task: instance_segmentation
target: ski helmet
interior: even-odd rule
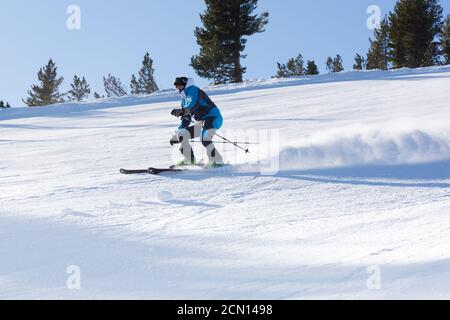
[[[188,78],[186,77],[177,77],[174,83],[175,86],[181,85],[185,87],[186,86],[188,82]]]

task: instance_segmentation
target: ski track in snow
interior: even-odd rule
[[[130,97],[34,109],[13,109],[0,112],[0,256],[0,299],[54,298],[59,299],[139,298],[154,299],[289,299],[335,298],[342,299],[450,298],[450,141],[450,66],[414,70],[351,72],[300,79],[255,81],[206,89],[222,109],[225,118],[224,135],[239,139],[239,130],[278,129],[280,134],[280,171],[273,175],[261,175],[257,164],[243,165],[257,154],[272,148],[265,146],[251,146],[253,153],[247,157],[224,145],[217,145],[234,165],[232,171],[159,176],[123,176],[117,171],[122,167],[168,166],[173,153],[167,142],[178,122],[168,114],[179,99],[170,91],[144,97]],[[67,267],[73,265],[81,267],[81,290],[67,290]],[[381,273],[381,290],[368,290],[369,266],[379,266]]]

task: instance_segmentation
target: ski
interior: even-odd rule
[[[184,166],[182,167],[174,165],[167,168],[155,168],[151,167],[147,169],[130,170],[126,169],[120,169],[120,173],[125,175],[142,174],[146,174],[157,175],[165,173],[169,173],[196,172],[201,172],[205,170],[218,169],[223,168],[229,165],[224,165],[219,167],[213,168],[208,168],[203,164],[194,164],[196,165]]]
[[[141,174],[148,173],[148,169],[138,170],[134,170],[120,169],[120,173],[128,175],[135,174]]]
[[[127,175],[138,174],[147,174],[158,175],[162,173],[176,173],[184,171],[184,170],[173,168],[155,168],[151,167],[147,169],[130,170],[126,169],[120,169],[120,173],[123,174]]]
[[[162,173],[179,173],[187,170],[178,169],[174,167],[169,167],[171,168],[150,168],[148,169],[148,173],[154,175],[158,175]]]

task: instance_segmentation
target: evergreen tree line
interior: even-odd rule
[[[52,58],[44,67],[39,70],[38,75],[39,84],[32,86],[28,93],[28,97],[22,101],[30,107],[35,107],[67,102],[78,102],[88,99],[91,93],[90,86],[85,78],[75,75],[71,84],[69,92],[63,93],[60,92],[60,87],[64,81],[63,77],[58,76],[57,67]],[[130,84],[131,90],[131,94],[150,94],[159,90],[154,77],[153,61],[150,57],[149,53],[146,53],[137,77],[132,75]],[[128,94],[120,79],[110,74],[103,78],[104,88],[107,97],[120,97]],[[94,99],[104,98],[105,96],[95,92]]]
[[[387,70],[393,68],[416,68],[437,65],[450,64],[450,14],[443,20],[443,10],[438,0],[398,0],[393,12],[389,13],[381,22],[379,27],[374,32],[373,39],[369,39],[370,43],[369,51],[365,57],[357,53],[355,57],[354,70],[371,70],[376,69]],[[301,54],[297,57],[289,59],[287,64],[278,64],[278,71],[276,77],[288,77],[310,75],[303,66],[303,58]],[[338,55],[334,58],[329,57],[325,62],[326,68],[329,72],[340,72],[344,70],[342,57]],[[314,63],[314,61],[308,61],[308,65]]]
[[[9,103],[7,101],[6,103],[2,100],[0,100],[0,109],[7,109],[11,107]]]
[[[295,77],[309,75],[319,75],[319,70],[314,60],[308,60],[305,68],[304,63],[303,57],[300,53],[296,58],[290,58],[286,64],[277,63],[278,70],[276,75],[273,77],[278,78],[282,78]],[[327,71],[331,73],[340,72],[344,70],[342,57],[338,54],[335,58],[328,57],[325,63]]]
[[[283,78],[300,76],[309,75],[315,75],[319,74],[318,68],[314,60],[308,60],[305,67],[305,62],[301,53],[295,58],[290,58],[286,64],[277,63],[278,71],[275,77],[278,78]]]
[[[354,70],[399,68],[406,67],[413,68],[444,64],[450,64],[450,16],[443,20],[443,10],[438,0],[399,0],[393,11],[388,14],[374,32],[373,39],[370,39],[370,47],[366,56],[356,54],[354,66]],[[265,27],[269,22],[269,12],[256,14],[258,0],[205,0],[206,9],[200,16],[203,26],[195,29],[194,33],[200,49],[199,53],[191,58],[191,66],[199,76],[211,80],[213,84],[221,84],[242,82],[246,69],[240,60],[247,58],[244,53],[248,37],[265,31]],[[81,101],[89,97],[91,91],[89,85],[84,77],[74,76],[71,88],[67,93],[60,93],[59,88],[65,78],[57,76],[57,67],[51,59],[38,73],[39,85],[33,85],[24,102],[31,107],[59,103],[67,101]],[[130,83],[131,94],[150,94],[158,90],[154,75],[153,61],[148,53],[143,58],[142,66],[137,75],[132,75]],[[297,57],[289,59],[285,64],[277,63],[276,78],[319,74],[319,69],[314,60],[305,60],[300,53]],[[129,94],[119,78],[109,74],[103,78],[106,97],[114,97]],[[328,57],[324,64],[329,72],[340,72],[344,70],[342,57],[338,54],[334,57]],[[105,96],[95,92],[93,97],[100,98]]]
[[[365,60],[365,68],[369,70],[376,69],[388,70],[392,68],[396,69],[405,67],[410,68],[426,67],[436,65],[450,64],[450,14],[444,20],[443,15],[443,9],[437,0],[399,0],[396,5],[393,12],[389,13],[380,24],[379,28],[374,31],[373,39],[370,39],[370,47]]]

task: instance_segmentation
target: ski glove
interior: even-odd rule
[[[170,145],[172,146],[178,144],[180,144],[181,143],[177,137],[173,137],[170,141]]]
[[[188,128],[190,125],[192,121],[192,116],[189,114],[184,114],[182,117],[182,123],[181,127],[184,128]]]
[[[171,114],[174,116],[179,118],[180,117],[184,115],[184,110],[182,109],[175,109],[173,110],[172,110]]]

